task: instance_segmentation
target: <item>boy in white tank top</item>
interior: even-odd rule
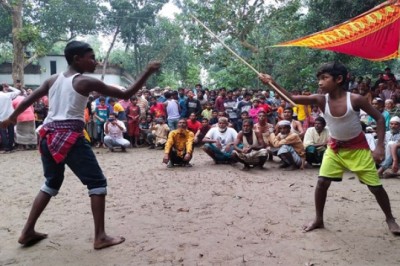
[[[64,166],[68,165],[72,170],[88,188],[91,201],[95,229],[94,248],[100,249],[119,244],[126,240],[122,237],[111,237],[106,234],[104,226],[104,219],[105,199],[107,182],[89,144],[83,137],[83,129],[84,121],[83,116],[87,98],[94,88],[100,94],[124,99],[128,99],[138,91],[152,74],[160,68],[160,62],[150,62],[146,69],[139,77],[136,82],[132,84],[124,91],[112,86],[107,85],[97,79],[82,75],[86,72],[94,73],[97,63],[93,50],[86,42],[72,41],[65,47],[64,54],[69,66],[67,71],[58,75],[54,75],[48,79],[19,105],[7,120],[3,121],[0,126],[5,127],[15,123],[18,115],[43,96],[49,95],[49,113],[40,132],[40,149],[46,181],[33,203],[29,216],[18,241],[21,245],[32,245],[47,237],[48,235],[34,231],[36,222],[52,197],[56,195],[63,181],[64,175]]]
[[[319,87],[325,95],[316,94],[309,96],[293,96],[275,82],[272,77],[266,74],[260,74],[259,78],[265,84],[271,83],[277,87],[283,95],[296,103],[306,105],[317,105],[323,112],[331,135],[331,139],[324,155],[315,192],[316,217],[313,221],[303,227],[306,232],[316,229],[324,227],[323,213],[327,195],[327,191],[332,181],[341,181],[343,173],[347,169],[355,173],[361,182],[367,185],[369,189],[374,195],[378,203],[385,215],[389,230],[396,235],[400,235],[400,228],[392,214],[389,198],[379,179],[375,163],[381,162],[384,157],[384,146],[385,124],[383,116],[375,109],[372,107],[364,97],[356,94],[350,94],[345,88],[347,73],[347,69],[340,63],[333,62],[322,65],[317,74]],[[362,131],[359,119],[359,110],[362,109],[377,121],[377,133],[378,139],[376,149],[371,153],[368,144]]]

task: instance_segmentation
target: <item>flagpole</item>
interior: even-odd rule
[[[197,21],[200,25],[206,29],[209,33],[211,35],[216,39],[230,52],[240,60],[248,67],[255,72],[259,76],[262,74],[258,71],[251,65],[240,56],[236,53],[228,46],[215,34],[205,25],[198,19],[193,15],[191,14],[189,14],[193,19]],[[297,106],[294,102],[285,95],[280,89],[270,82],[268,82],[268,86],[269,85],[283,98],[288,102],[294,106]]]

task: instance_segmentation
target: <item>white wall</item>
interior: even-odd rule
[[[56,61],[56,73],[60,73],[66,71],[68,67],[67,61],[65,59],[63,55],[57,56],[58,55],[50,56],[52,55],[39,58],[38,61],[41,68],[41,74],[25,74],[24,77],[25,81],[24,83],[29,86],[35,86],[35,87],[39,86],[47,79],[51,76],[50,61]],[[120,75],[106,74],[104,80],[105,84],[126,85],[126,81],[121,79]],[[11,74],[0,74],[0,82],[5,83],[12,84],[13,82]],[[84,74],[98,79],[102,79],[100,74]]]

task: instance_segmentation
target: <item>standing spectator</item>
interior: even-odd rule
[[[136,96],[137,96],[137,105],[140,109],[140,113],[144,115],[147,111],[149,107],[149,104],[147,100],[143,97],[142,96],[142,91],[139,91]]]
[[[37,139],[35,128],[35,120],[34,109],[32,105],[31,105],[20,114],[17,118],[17,123],[15,128],[16,130],[15,134],[16,136],[16,143],[24,149],[28,150],[32,149],[36,149]],[[16,109],[26,97],[22,95],[18,95],[13,101],[13,108]]]
[[[219,96],[216,98],[215,103],[215,107],[213,108],[219,112],[223,111],[224,113],[225,109],[224,103],[226,99],[226,89],[227,88],[223,87],[219,89]]]
[[[157,102],[156,98],[154,96],[150,96],[150,106],[149,113],[155,118],[166,117],[165,104],[166,103],[163,103]]]
[[[197,118],[200,118],[202,110],[201,104],[200,104],[199,100],[194,99],[194,95],[192,91],[189,91],[188,93],[188,97],[186,101],[186,105],[187,113],[186,112],[187,117],[186,118],[192,113],[195,113]]]
[[[43,122],[47,115],[48,108],[45,104],[42,97],[40,99],[36,101],[33,105],[35,116],[35,128],[38,128]]]
[[[202,118],[207,118],[205,119],[210,120],[212,117],[212,112],[213,110],[211,109],[211,105],[210,103],[206,103],[205,108],[202,112],[201,115]]]
[[[130,99],[130,104],[126,110],[127,119],[128,127],[128,135],[130,139],[131,145],[133,147],[138,147],[138,141],[140,136],[139,123],[139,119],[141,112],[140,108],[137,105],[137,97],[133,95]]]
[[[12,104],[12,100],[19,95],[21,91],[15,88],[11,87],[6,84],[2,84],[0,87],[0,122],[5,120],[13,113],[14,109]],[[7,128],[0,128],[0,133],[1,137],[2,145],[4,149],[4,153],[8,153],[12,152],[14,145],[14,125],[10,124]]]
[[[167,116],[168,126],[170,130],[175,130],[177,127],[178,122],[180,117],[181,117],[180,113],[180,109],[178,101],[172,97],[172,93],[168,92],[165,95],[166,99],[167,99],[165,103],[164,104],[166,110]]]
[[[225,112],[226,112],[231,123],[236,127],[237,122],[238,118],[237,109],[238,103],[233,97],[233,93],[232,91],[228,91],[225,98],[224,103]]]
[[[104,144],[104,125],[109,115],[109,109],[105,103],[106,103],[106,99],[104,97],[100,97],[99,100],[99,105],[97,105],[95,111],[94,116],[96,120],[97,141],[97,143],[96,147],[98,148],[102,146],[105,148],[107,147]]]

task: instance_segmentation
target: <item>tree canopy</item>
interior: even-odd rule
[[[355,75],[368,75],[374,78],[384,67],[389,66],[395,69],[399,67],[398,60],[376,63],[338,53],[300,48],[273,48],[272,45],[310,34],[345,21],[372,8],[385,0],[370,0],[360,1],[338,0],[327,1],[317,0],[277,0],[273,1],[261,0],[212,0],[208,1],[190,0],[175,0],[174,3],[183,11],[173,19],[164,18],[157,15],[167,0],[73,0],[69,1],[57,0],[0,0],[0,21],[2,25],[0,29],[0,62],[13,60],[13,79],[20,79],[25,65],[50,52],[61,51],[66,42],[79,37],[90,36],[105,63],[118,64],[134,76],[141,72],[150,59],[163,59],[163,69],[149,81],[150,86],[192,86],[200,81],[200,72],[208,71],[208,80],[204,80],[205,85],[232,87],[260,87],[255,74],[235,58],[190,17],[194,15],[205,24],[238,54],[259,71],[271,74],[288,89],[315,88],[315,70],[321,62],[337,60],[345,63]],[[104,43],[95,37],[100,35],[108,35],[113,37],[109,43]]]

